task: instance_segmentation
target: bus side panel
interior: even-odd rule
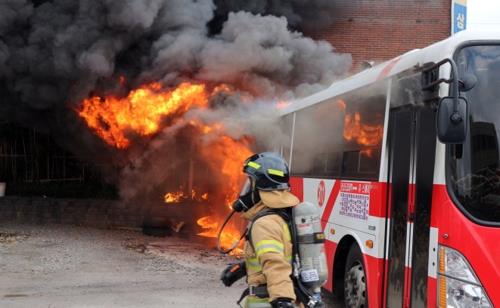
[[[384,268],[384,245],[386,201],[387,183],[356,181],[352,181],[329,179],[303,178],[292,178],[292,192],[300,197],[302,201],[307,201],[319,205],[322,216],[321,221],[326,238],[325,245],[329,274],[328,280],[324,286],[328,291],[343,292],[340,285],[338,290],[333,290],[334,265],[338,244],[347,236],[354,238],[357,244],[362,250],[365,266],[368,289],[367,293],[370,306],[379,307],[382,301],[382,285],[383,278],[381,274]],[[369,196],[369,205],[366,220],[347,216],[341,209],[346,206],[345,202],[351,198],[357,198],[353,195],[363,198],[362,196]],[[373,247],[367,247],[367,241],[373,242]]]
[[[433,205],[431,217],[431,226],[438,229],[438,240],[439,244],[452,248],[460,252],[466,259],[474,271],[485,290],[494,307],[500,307],[500,292],[498,292],[498,286],[500,279],[500,245],[500,231],[497,227],[484,226],[474,223],[465,216],[452,201],[445,185],[434,185],[433,196]]]

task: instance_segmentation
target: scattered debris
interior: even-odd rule
[[[14,233],[4,232],[0,232],[0,244],[11,244],[15,243],[20,242],[26,239],[29,236],[26,234]]]
[[[2,297],[7,298],[12,298],[25,297],[30,296],[26,294],[7,294]]]
[[[10,245],[0,244],[0,307],[41,307],[45,308],[68,307],[110,307],[129,308],[142,307],[153,308],[176,307],[180,308],[201,307],[211,308],[232,307],[244,288],[243,279],[238,287],[226,288],[219,281],[220,272],[229,261],[212,257],[200,257],[200,251],[205,250],[211,255],[218,254],[205,246],[195,243],[190,239],[175,237],[159,238],[147,237],[138,232],[103,229],[97,229],[55,224],[15,224],[8,222],[0,227],[3,239],[7,232],[11,235],[30,234],[23,243]]]
[[[184,227],[185,223],[184,221],[180,221],[176,222],[172,220],[171,221],[171,227],[174,232],[179,233],[183,227]]]
[[[146,249],[146,245],[144,243],[128,239],[121,245],[127,249],[133,250],[140,253],[145,253]]]

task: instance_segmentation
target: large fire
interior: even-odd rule
[[[84,118],[88,126],[107,143],[120,149],[128,148],[130,141],[126,133],[134,133],[143,136],[149,136],[159,131],[163,120],[169,116],[182,114],[194,107],[205,107],[208,103],[209,93],[204,85],[200,84],[183,83],[173,90],[165,91],[159,83],[150,83],[131,91],[127,97],[120,98],[112,96],[106,97],[95,96],[84,100],[79,115]]]
[[[345,113],[344,120],[344,129],[343,136],[346,141],[353,141],[360,145],[370,147],[377,146],[382,141],[383,135],[383,125],[379,124],[370,125],[363,122],[362,115],[358,112],[352,113]],[[342,100],[338,100],[338,104],[341,109],[345,111],[346,109],[346,103]],[[366,150],[367,153],[371,153],[371,150]]]
[[[203,84],[182,83],[174,89],[166,90],[158,83],[150,83],[132,91],[125,97],[120,98],[112,96],[104,97],[95,96],[84,100],[81,108],[78,112],[92,130],[96,134],[108,144],[122,150],[128,148],[132,142],[131,136],[152,136],[193,108],[207,108],[212,96],[222,91],[227,92],[232,91],[228,86],[222,85],[210,90]],[[242,167],[244,160],[252,154],[250,147],[253,141],[247,137],[237,140],[225,134],[223,125],[219,122],[208,125],[194,119],[190,119],[187,124],[197,132],[195,136],[201,137],[205,135],[210,135],[209,141],[201,149],[197,155],[201,156],[207,165],[218,172],[220,177],[224,179],[218,190],[222,202],[216,198],[212,199],[207,192],[200,192],[194,187],[191,191],[180,188],[175,191],[165,192],[163,200],[167,204],[175,204],[181,206],[186,202],[194,201],[211,206],[213,214],[209,216],[193,218],[202,230],[198,235],[204,237],[216,237],[218,232],[225,217],[228,213],[232,202],[238,193],[242,179]],[[224,231],[221,237],[221,246],[228,249],[240,236],[240,229],[234,224],[230,224]]]
[[[244,160],[253,154],[250,149],[251,139],[235,140],[227,136],[222,136],[208,148],[204,149],[203,157],[211,157],[210,161],[214,164],[214,167],[218,167],[222,175],[225,179],[224,196],[224,200],[225,210],[214,215],[200,218],[197,223],[205,230],[197,235],[207,237],[216,237],[220,228],[224,218],[220,213],[228,213],[231,208],[232,203],[238,194],[241,187],[241,183],[244,177],[242,177],[242,168]],[[221,247],[226,249],[232,246],[241,236],[241,231],[236,224],[229,224],[224,230],[220,237]],[[233,253],[238,254],[242,253],[241,249],[236,249]]]
[[[222,204],[217,204],[218,209],[211,215],[198,218],[196,223],[204,230],[196,235],[200,236],[212,238],[217,237],[225,217],[229,212],[233,201],[238,194],[242,180],[242,168],[244,160],[252,154],[250,147],[252,141],[248,138],[240,140],[235,140],[227,135],[219,135],[217,139],[212,141],[208,147],[203,147],[201,154],[214,169],[219,171],[224,181],[224,185],[220,187],[221,193],[223,200]],[[228,249],[241,238],[241,229],[233,223],[226,225],[220,238],[221,248]],[[165,203],[179,203],[186,199],[186,194],[181,191],[170,192],[165,195]],[[195,125],[204,135],[214,131],[218,131],[222,128],[219,123],[209,127],[192,121],[191,125]],[[200,202],[206,201],[208,206],[208,194],[202,194],[200,200],[197,196],[194,189],[191,195],[191,199]],[[234,250],[233,253],[237,255],[242,253],[241,247]]]

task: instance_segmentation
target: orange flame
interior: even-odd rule
[[[250,149],[251,139],[235,140],[227,135],[222,135],[208,147],[204,148],[203,155],[205,157],[210,157],[210,160],[226,180],[227,186],[225,189],[225,203],[230,210],[232,203],[239,192],[241,183],[244,176],[242,172],[243,164],[246,158],[250,157],[253,153]],[[215,156],[214,153],[218,153]]]
[[[241,187],[241,183],[245,176],[242,172],[244,160],[253,154],[250,148],[252,140],[248,138],[237,140],[225,135],[218,137],[210,146],[203,149],[202,154],[215,168],[220,171],[225,180],[225,184],[222,188],[225,208],[222,212],[217,212],[215,215],[202,217],[196,223],[205,230],[197,235],[201,236],[216,238],[225,216],[231,208],[233,202],[237,196]],[[233,224],[228,224],[223,231],[220,239],[222,248],[227,249],[231,247],[241,236],[241,230]],[[233,254],[240,255],[242,252],[241,248],[233,250]]]
[[[218,230],[219,226],[219,223],[216,217],[210,216],[206,216],[197,220],[197,224],[201,227],[207,231],[205,231],[197,234],[200,236],[209,237],[216,237],[217,235]]]
[[[175,192],[173,193],[169,193],[165,194],[164,199],[166,203],[179,203],[182,199],[184,196],[183,192]]]
[[[383,126],[379,124],[377,125],[371,125],[363,124],[361,116],[359,112],[353,114],[346,114],[344,120],[344,132],[343,137],[348,141],[354,141],[360,145],[369,146],[374,146],[379,145],[381,141],[383,136]]]
[[[344,112],[346,109],[346,104],[344,100],[340,99],[337,102],[337,103],[340,109],[341,108]]]
[[[284,109],[290,105],[290,103],[286,101],[281,100],[276,103],[276,108],[279,109]]]
[[[383,125],[378,124],[376,125],[372,125],[364,124],[360,112],[355,112],[354,114],[346,113],[347,105],[345,101],[341,99],[337,100],[337,104],[341,111],[345,113],[344,120],[344,131],[343,135],[345,140],[350,141],[354,141],[360,145],[369,146],[374,146],[379,145],[383,137]],[[371,150],[366,150],[363,154],[371,157]]]
[[[158,131],[162,120],[169,115],[184,113],[192,107],[205,107],[208,103],[208,95],[205,86],[201,84],[182,83],[172,91],[164,91],[160,83],[150,83],[132,91],[125,98],[109,97],[104,98],[96,96],[84,100],[79,115],[86,121],[87,125],[107,143],[120,149],[126,148],[131,144],[125,133],[132,132],[144,136],[152,135]]]
[[[367,148],[369,149],[364,149],[360,151],[360,154],[370,158],[373,157],[374,151],[372,148]]]
[[[201,193],[203,194],[197,193],[193,188],[190,195],[184,193],[180,187],[181,190],[180,190],[176,192],[169,192],[165,194],[164,199],[165,203],[179,203],[183,201],[183,199],[189,199],[194,200],[199,202],[208,201],[208,193]]]
[[[204,84],[181,83],[177,88],[167,91],[158,83],[150,83],[132,91],[125,98],[110,97],[92,97],[84,100],[78,113],[95,133],[108,144],[120,149],[124,149],[130,146],[131,142],[130,136],[151,136],[166,126],[165,120],[177,119],[192,108],[207,108],[210,98],[220,92],[233,92],[230,86],[220,85],[208,92]],[[214,202],[211,208],[213,215],[200,218],[196,222],[205,230],[197,235],[207,237],[216,237],[219,227],[238,193],[243,175],[241,171],[244,160],[252,154],[250,146],[254,141],[247,137],[236,139],[224,134],[224,126],[220,123],[205,124],[195,120],[189,120],[189,124],[194,128],[200,136],[211,136],[203,141],[207,144],[200,147],[200,155],[211,168],[218,171],[224,179],[217,196],[212,197],[206,192],[200,192],[194,189],[190,193],[181,187],[177,191],[167,192],[164,196],[164,202],[168,204],[181,204],[185,200],[193,200],[206,203]],[[221,237],[223,247],[228,249],[239,237],[240,232],[233,224],[227,227]],[[125,84],[125,78],[120,78],[120,83]],[[216,206],[215,202],[220,202],[222,206]]]
[[[197,224],[206,231],[197,234],[200,236],[212,238],[217,237],[222,221],[218,217],[210,216],[206,216],[197,220]],[[220,240],[220,244],[223,249],[228,249],[234,245],[241,237],[241,233],[237,229],[232,226],[227,226],[224,230],[221,235]],[[231,254],[236,255],[242,255],[243,251],[241,248],[241,244],[235,249],[233,250]]]
[[[362,146],[367,147],[362,149],[360,152],[361,155],[371,158],[374,154],[374,150],[373,148],[381,143],[383,136],[383,125],[380,124],[372,125],[365,124],[360,113],[356,111],[354,114],[346,113],[347,105],[345,101],[340,98],[337,102],[338,107],[344,114],[344,129],[343,136],[346,141],[353,141]]]

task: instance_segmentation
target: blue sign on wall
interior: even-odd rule
[[[456,3],[456,1],[453,5],[453,34],[466,29],[467,8],[465,3]],[[460,2],[466,2],[464,1],[457,1]]]

